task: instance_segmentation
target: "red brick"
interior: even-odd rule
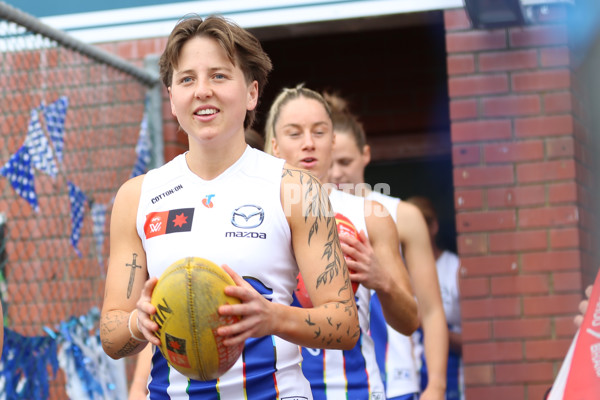
[[[549,339],[547,340],[533,340],[525,342],[525,358],[530,361],[553,360],[557,360],[562,361],[567,354],[571,340],[567,339]]]
[[[577,329],[574,323],[574,319],[575,315],[573,313],[572,315],[561,317],[554,317],[555,333],[557,337],[564,337],[572,339]]]
[[[568,115],[559,115],[557,116],[549,116],[526,118],[520,118],[515,121],[515,136],[520,137],[549,136],[568,135],[573,133],[573,123],[572,116]]]
[[[489,74],[487,75],[472,75],[464,77],[450,77],[448,80],[449,95],[451,98],[465,96],[473,96],[504,93],[508,92],[508,78],[506,74]]]
[[[515,276],[508,276],[492,277],[491,282],[492,296],[522,294],[539,294],[548,293],[549,289],[549,278],[545,275],[519,275]]]
[[[509,51],[495,52],[481,53],[478,58],[479,62],[479,72],[502,71],[509,71],[523,69],[530,69],[536,67],[538,62],[538,58],[536,50],[531,50]]]
[[[466,365],[463,367],[464,375],[464,381],[465,385],[470,386],[477,386],[489,384],[493,384],[493,369],[492,365]]]
[[[543,159],[544,153],[544,147],[542,141],[520,141],[522,142],[500,143],[490,144],[484,146],[484,159],[486,163],[502,163],[526,161],[531,161]]]
[[[578,251],[554,251],[550,252],[528,253],[521,256],[522,266],[523,272],[535,272],[546,271],[550,272],[555,271],[562,271],[579,270],[581,267],[581,257]]]
[[[513,168],[510,164],[506,166],[489,166],[461,168],[456,168],[453,173],[454,177],[454,183],[455,187],[490,186],[506,184],[510,184],[514,183],[514,173]]]
[[[572,160],[562,160],[560,161],[555,161],[535,163],[523,164],[517,166],[517,179],[519,183],[549,182],[557,180],[575,179],[575,162]]]
[[[577,185],[575,182],[568,182],[564,183],[549,184],[548,188],[548,199],[551,204],[569,202],[574,202],[578,200]]]
[[[495,369],[495,373],[496,383],[524,383],[528,382],[553,381],[553,364],[550,362],[521,362],[519,363],[496,364]]]
[[[489,295],[490,290],[489,285],[489,278],[464,278],[460,280],[460,288],[461,298],[472,298],[483,297]]]
[[[511,78],[512,86],[512,90],[517,92],[530,91],[537,91],[563,89],[570,88],[570,71],[567,69],[553,69],[551,70],[543,70],[532,72],[524,72],[514,73]]]
[[[523,209],[519,210],[519,226],[523,228],[542,227],[562,227],[577,224],[579,219],[578,210],[577,206],[556,206],[554,207]]]
[[[548,391],[552,385],[551,383],[545,383],[539,384],[527,383],[527,399],[545,399]]]
[[[453,165],[457,166],[462,165],[474,164],[478,164],[481,162],[480,147],[479,145],[471,145],[467,146],[454,146],[452,149],[452,157]]]
[[[466,363],[487,362],[510,361],[523,360],[522,345],[520,341],[495,341],[497,342],[479,343],[463,343],[463,361]]]
[[[482,254],[487,252],[487,240],[485,235],[460,235],[457,239],[457,244],[459,255]]]
[[[468,54],[464,55],[462,54],[460,55],[451,55],[447,57],[447,74],[451,76],[454,75],[467,74],[475,72],[475,68],[474,57],[472,54]]]
[[[551,334],[551,320],[548,318],[522,318],[518,319],[499,319],[492,321],[492,330],[494,338],[501,339],[510,339],[512,338],[519,339],[541,337],[549,337]]]
[[[521,302],[519,298],[515,297],[505,297],[501,298],[475,299],[467,299],[461,300],[461,315],[464,321],[472,319],[479,319],[486,318],[490,319],[502,317],[516,317],[521,315]]]
[[[556,25],[552,26],[534,26],[525,28],[509,30],[509,38],[511,47],[531,47],[551,45],[567,44],[568,40],[566,26],[562,25]]]
[[[511,95],[507,96],[490,97],[482,99],[482,111],[484,116],[489,117],[512,116],[522,116],[538,114],[541,110],[541,103],[538,95]]]
[[[462,323],[462,338],[463,342],[469,342],[487,340],[491,338],[491,321],[466,321]]]
[[[490,211],[476,212],[460,213],[456,215],[456,225],[457,231],[461,233],[468,232],[486,232],[491,231],[512,229],[516,227],[516,214],[514,210],[510,210],[508,211]]]
[[[561,249],[577,247],[581,244],[580,231],[576,228],[553,230],[550,233],[550,244],[553,249]]]
[[[558,272],[553,274],[553,287],[556,292],[571,291],[582,291],[582,277],[581,272],[570,272],[558,273]]]
[[[486,31],[478,31],[459,32],[447,33],[446,36],[446,47],[447,53],[468,52],[483,50],[490,50],[506,48],[507,44],[506,32],[502,30]]]
[[[458,9],[448,9],[444,11],[444,23],[446,31],[465,29],[471,28],[471,23],[466,12],[462,7]]]
[[[545,48],[540,49],[541,67],[549,67],[570,66],[570,55],[568,47],[564,46],[559,47],[555,47]]]
[[[547,249],[547,236],[546,231],[526,231],[524,232],[496,233],[489,234],[489,244],[491,253],[492,252],[524,251]]]
[[[462,210],[466,210],[481,209],[483,206],[483,194],[482,190],[455,190],[454,194],[455,200],[455,209],[459,211]]]
[[[459,122],[455,122],[451,124],[451,137],[453,143],[475,141],[481,141],[507,139],[512,137],[512,131],[511,122],[508,120],[489,120],[483,120]]]
[[[454,99],[450,101],[450,117],[451,121],[463,120],[477,117],[478,113],[478,107],[477,100],[472,99],[461,100]]]
[[[460,271],[461,277],[489,276],[517,274],[518,270],[518,255],[487,255],[481,257],[473,256],[461,258],[461,266]]]
[[[545,189],[543,185],[530,185],[528,186],[521,186],[506,188],[492,188],[488,189],[487,194],[488,206],[493,208],[502,207],[515,207],[537,205],[544,204],[545,200]]]
[[[564,112],[568,112],[572,110],[572,101],[570,92],[556,92],[545,94],[543,97],[544,109],[547,115],[548,114]]]
[[[523,297],[523,309],[526,316],[548,316],[564,314],[573,315],[576,313],[578,305],[581,299],[581,296],[577,294],[557,294],[553,295],[525,297]]]
[[[572,158],[575,154],[575,143],[573,137],[565,137],[567,138],[547,139],[546,142],[546,154],[548,159],[567,158]]]
[[[130,60],[138,57],[136,43],[135,41],[122,41],[117,43],[117,55],[122,58]]]
[[[465,391],[465,398],[471,400],[483,399],[488,400],[525,400],[525,386],[521,385],[516,385],[508,386],[495,384],[490,386],[467,387]],[[465,381],[467,378],[465,375]]]

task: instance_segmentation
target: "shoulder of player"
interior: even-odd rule
[[[421,212],[418,207],[413,204],[409,203],[405,201],[399,201],[397,208],[397,218],[398,224],[401,224],[405,226],[410,226],[413,224],[425,224],[425,220]]]
[[[394,221],[386,208],[379,202],[372,200],[365,200],[365,221],[369,237],[374,239],[388,235],[395,234],[396,229]]]
[[[126,181],[126,182],[122,184],[117,193],[115,197],[114,205],[117,206],[121,204],[127,205],[128,208],[132,204],[138,204],[141,192],[142,183],[145,175],[140,175]]]
[[[282,183],[289,184],[287,183],[296,184],[305,184],[313,182],[321,185],[321,182],[310,171],[300,168],[294,167],[286,162],[282,170]]]

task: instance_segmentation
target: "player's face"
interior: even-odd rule
[[[243,123],[247,111],[256,107],[258,91],[256,81],[248,84],[241,69],[230,62],[221,46],[213,38],[201,37],[194,37],[186,42],[182,47],[177,66],[173,72],[173,79],[169,91],[172,114],[177,118],[180,125],[190,138],[190,148],[199,143],[209,141],[219,137],[227,138],[236,134],[243,135]]]
[[[364,149],[365,153],[361,153],[355,140],[351,134],[346,132],[336,132],[336,140],[332,154],[332,163],[329,172],[329,182],[335,184],[342,189],[341,184],[349,184],[356,185],[364,182],[364,169],[370,160],[368,148]]]
[[[309,170],[320,180],[324,180],[331,164],[331,154],[334,138],[332,122],[323,105],[315,99],[301,97],[290,101],[281,108],[278,120],[275,125],[275,137],[272,142],[274,155],[284,159],[293,166]]]

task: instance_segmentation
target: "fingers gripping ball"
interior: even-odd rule
[[[358,232],[353,223],[346,217],[340,213],[336,213],[335,217],[338,233],[338,235],[349,235],[358,239]],[[312,304],[304,283],[302,276],[298,273],[297,280],[298,284],[295,293],[298,302],[305,308],[311,308]],[[355,294],[359,285],[357,282],[352,282],[352,288]],[[345,255],[345,259],[353,259],[350,257]],[[349,272],[353,272],[351,268]]]
[[[160,326],[157,335],[161,341],[160,349],[164,357],[176,370],[190,378],[203,381],[216,379],[230,369],[242,353],[243,345],[235,346],[226,346],[222,344],[223,338],[215,333],[218,327],[239,321],[239,317],[219,315],[218,310],[219,305],[240,303],[239,299],[225,295],[224,290],[225,286],[235,286],[234,281],[221,267],[205,259],[194,257],[187,257],[174,263],[166,269],[159,279],[152,295],[151,303],[158,309],[152,319]]]

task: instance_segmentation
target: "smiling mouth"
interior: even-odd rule
[[[194,115],[203,116],[209,115],[213,115],[219,112],[219,110],[218,109],[214,109],[210,108],[212,109],[205,109],[199,110],[194,113]]]

